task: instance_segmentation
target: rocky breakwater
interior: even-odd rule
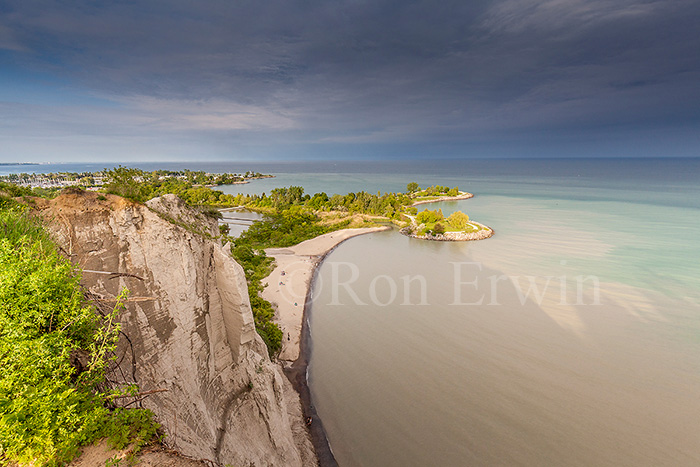
[[[74,191],[48,201],[37,200],[36,207],[46,219],[67,256],[83,269],[83,283],[99,305],[112,307],[122,288],[128,288],[131,294],[120,316],[122,328],[115,368],[108,377],[117,384],[137,383],[141,391],[164,390],[144,398],[140,404],[154,412],[166,435],[165,444],[184,455],[222,465],[315,465],[317,461],[302,418],[299,398],[277,364],[271,363],[264,344],[255,331],[244,272],[215,237],[218,233],[216,222],[189,208],[175,196],[169,195],[140,204],[116,196]]]
[[[436,241],[472,241],[485,239],[491,237],[495,232],[489,227],[474,221],[470,221],[470,223],[478,226],[480,230],[469,232],[446,232],[442,234],[435,234],[427,233],[423,235],[416,234],[417,229],[415,225],[412,225],[401,229],[400,233],[413,238]]]
[[[460,194],[455,196],[444,196],[436,197],[431,199],[419,200],[411,204],[411,206],[416,206],[424,204],[429,204],[438,202],[457,201],[469,199],[475,196],[471,193],[467,192],[460,192]]]

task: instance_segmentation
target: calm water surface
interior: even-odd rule
[[[508,465],[685,466],[700,465],[700,159],[581,160],[409,162],[405,163],[173,164],[176,169],[274,172],[276,178],[222,188],[227,192],[265,193],[278,186],[301,185],[310,193],[323,190],[330,194],[364,190],[369,192],[404,190],[407,182],[456,186],[477,194],[472,200],[437,205],[446,215],[458,208],[496,230],[494,238],[474,243],[438,243],[409,239],[393,231],[352,238],[329,255],[319,270],[310,315],[312,346],[309,379],[313,399],[340,466],[477,466]],[[4,168],[0,171],[30,171],[30,167]]]
[[[532,183],[493,177],[485,195],[467,182],[458,185],[477,194],[473,200],[438,205],[446,215],[457,208],[496,229],[495,238],[475,243],[434,243],[410,239],[393,232],[368,235],[345,242],[329,255],[319,270],[310,317],[313,346],[309,374],[313,400],[327,430],[331,446],[341,466],[510,465],[699,465],[700,457],[700,211],[692,197],[697,187],[694,183],[652,187],[646,182],[573,184],[563,177]]]

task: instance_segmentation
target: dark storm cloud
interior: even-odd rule
[[[437,142],[458,145],[523,144],[535,141],[634,138],[635,132],[682,126],[696,128],[700,119],[700,37],[696,27],[700,20],[699,1],[564,0],[537,1],[523,0],[458,2],[396,1],[215,1],[168,1],[138,2],[5,2],[0,17],[0,55],[8,68],[52,75],[67,86],[116,103],[118,107],[62,109],[70,115],[41,116],[47,127],[55,131],[68,121],[94,121],[97,112],[107,124],[90,131],[100,135],[191,133],[193,138],[226,144],[263,140],[297,144],[401,144]],[[25,108],[17,115],[36,116],[31,108]]]

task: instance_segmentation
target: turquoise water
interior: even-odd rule
[[[328,433],[329,441],[340,465],[697,465],[700,461],[700,285],[700,213],[697,202],[698,184],[688,179],[653,181],[654,177],[595,177],[495,175],[474,181],[469,175],[432,176],[414,175],[421,185],[437,181],[476,193],[473,199],[429,206],[448,214],[457,208],[495,229],[494,238],[474,243],[435,243],[406,238],[394,231],[353,238],[332,251],[319,270],[310,315],[312,346],[309,379],[314,403]],[[310,174],[278,176],[277,183],[292,178],[313,192],[374,191],[382,180],[389,191],[405,185],[407,174]]]
[[[492,239],[467,243],[435,243],[406,238],[394,231],[353,238],[335,249],[320,267],[309,312],[312,337],[309,383],[315,405],[340,466],[589,465],[617,466],[700,465],[700,207],[700,159],[610,160],[572,160],[452,161],[409,163],[190,164],[188,169],[274,172],[276,178],[222,188],[228,192],[263,193],[279,186],[302,185],[307,192],[404,191],[407,182],[456,186],[476,194],[472,200],[428,206],[448,214],[458,208],[496,231]]]

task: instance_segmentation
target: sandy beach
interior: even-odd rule
[[[387,226],[366,228],[346,229],[328,233],[287,248],[272,248],[265,250],[267,255],[275,258],[276,267],[272,272],[262,283],[268,283],[261,295],[264,299],[269,301],[277,311],[276,322],[283,332],[282,349],[279,356],[280,360],[292,362],[298,359],[300,352],[300,342],[306,297],[311,284],[314,270],[328,252],[344,241],[354,236],[391,229]]]

